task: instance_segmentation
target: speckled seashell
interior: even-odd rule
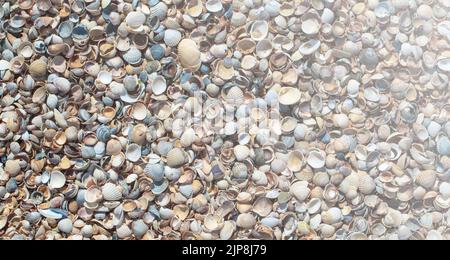
[[[31,63],[29,68],[29,72],[31,76],[35,79],[41,79],[47,76],[47,63],[41,59],[40,59]]]
[[[114,184],[112,183],[106,183],[102,188],[102,192],[103,198],[107,201],[118,201],[122,199],[122,192],[120,188]]]
[[[182,66],[187,69],[191,71],[197,71],[200,67],[201,63],[200,58],[200,52],[197,45],[193,40],[189,39],[183,39],[178,45],[178,57]]]

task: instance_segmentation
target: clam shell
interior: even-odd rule
[[[124,60],[128,63],[132,65],[134,65],[139,64],[142,60],[142,53],[137,49],[138,48],[132,47],[123,55]]]
[[[181,32],[171,29],[167,29],[164,34],[164,40],[165,44],[171,47],[173,47],[177,46],[180,42],[182,38]]]
[[[152,91],[154,95],[161,95],[165,93],[167,89],[167,84],[165,78],[161,76],[157,76],[153,79],[152,84]]]
[[[189,39],[183,39],[178,45],[178,57],[182,66],[188,70],[191,71],[196,71],[200,68],[201,62],[200,57],[200,53],[199,49],[197,45],[193,40]]]
[[[259,197],[254,203],[252,209],[252,211],[262,217],[266,217],[267,216],[272,212],[273,204],[271,200],[265,197]]]
[[[48,185],[49,188],[52,189],[57,189],[61,188],[65,185],[66,181],[66,177],[65,176],[62,172],[56,171],[55,171],[50,174],[50,181]]]
[[[187,163],[188,158],[187,158],[186,154],[182,149],[178,148],[173,148],[167,155],[167,165],[172,168],[179,168]]]
[[[137,144],[129,144],[126,151],[126,159],[132,162],[136,162],[140,160],[142,155],[142,147]]]
[[[106,183],[102,188],[102,192],[103,198],[107,201],[118,201],[122,199],[122,193],[119,187],[111,183]]]
[[[252,214],[248,213],[239,214],[236,220],[236,224],[237,226],[245,229],[249,229],[253,228],[256,224],[256,219]]]
[[[450,58],[446,58],[448,59],[442,59],[437,62],[437,65],[439,69],[445,72],[450,72]]]
[[[73,228],[73,224],[71,220],[66,218],[59,221],[57,226],[59,231],[64,233],[69,234],[72,232]]]
[[[35,79],[40,79],[44,78],[47,74],[47,63],[41,59],[34,61],[30,64],[29,68],[29,72],[31,76]]]
[[[210,12],[215,13],[220,12],[223,8],[223,6],[220,0],[208,0],[205,4],[206,10]]]
[[[299,48],[299,52],[303,55],[308,56],[314,54],[320,47],[321,43],[320,41],[315,39],[312,39],[302,44]]]
[[[269,28],[269,26],[267,22],[265,21],[255,21],[252,25],[250,31],[250,35],[252,39],[256,41],[260,41],[266,38],[268,34]]]
[[[421,186],[427,189],[433,187],[436,181],[437,175],[436,177],[436,172],[432,170],[427,170],[425,171],[421,171],[417,176],[415,180],[416,183]]]
[[[221,240],[227,240],[231,239],[233,235],[236,230],[237,226],[235,222],[231,221],[225,221],[221,230],[219,236]]]
[[[136,120],[141,121],[145,119],[147,117],[148,111],[147,107],[143,103],[139,102],[134,104],[133,105],[131,109],[131,117]]]
[[[307,159],[307,163],[313,168],[315,169],[319,169],[325,166],[325,157],[323,153],[315,150],[310,152]]]
[[[308,187],[308,182],[303,181],[300,181],[293,183],[290,188],[290,194],[294,196],[298,201],[302,202],[306,200],[309,196],[310,194],[310,190]]]
[[[146,20],[146,15],[141,12],[131,12],[126,16],[125,21],[128,26],[132,28],[138,28],[144,24]]]
[[[280,104],[288,106],[293,105],[299,102],[301,97],[301,93],[300,90],[297,89],[292,87],[283,87],[285,88],[281,88],[279,94],[279,100]]]

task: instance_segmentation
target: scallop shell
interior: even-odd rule
[[[102,188],[102,192],[103,198],[107,201],[118,201],[122,199],[122,192],[120,188],[114,184],[112,183],[106,183]]]
[[[155,5],[150,8],[150,18],[154,18],[156,17],[161,21],[165,19],[167,15],[168,9],[168,7],[164,2],[160,1]]]
[[[200,53],[199,49],[197,45],[193,40],[189,39],[183,39],[178,45],[178,57],[182,66],[190,71],[197,71],[200,67],[201,63],[200,58]]]
[[[228,92],[226,96],[226,102],[231,105],[239,105],[243,103],[244,101],[244,94],[242,90],[238,87],[232,87]]]
[[[180,42],[182,38],[182,34],[179,31],[171,29],[167,29],[164,33],[164,40],[165,44],[171,47],[173,47],[177,46]]]
[[[52,189],[58,189],[64,187],[65,183],[66,183],[66,179],[65,175],[61,172],[57,171],[53,171],[50,175],[50,181],[48,185],[49,188]]]

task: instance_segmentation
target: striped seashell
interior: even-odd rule
[[[300,181],[293,184],[292,184],[290,188],[290,192],[298,201],[302,202],[306,200],[310,194],[310,190],[308,187],[308,182],[304,181]]]
[[[244,94],[242,90],[238,87],[234,86],[236,87],[232,87],[228,92],[226,96],[226,102],[229,104],[235,105],[239,105],[243,103],[244,101]]]
[[[172,168],[179,168],[185,164],[186,164],[187,160],[187,158],[186,154],[182,149],[178,148],[173,148],[167,155],[167,165]]]
[[[132,65],[135,65],[140,63],[142,59],[142,54],[137,48],[133,47],[123,55],[124,60],[128,63]]]
[[[145,23],[146,19],[146,15],[141,12],[130,12],[125,19],[126,24],[130,27],[133,28],[137,28],[141,26]]]
[[[313,183],[318,186],[323,187],[324,187],[329,183],[330,179],[328,173],[324,172],[319,172],[315,174],[313,178]]]
[[[364,173],[359,176],[359,183],[358,188],[360,192],[366,195],[370,194],[375,190],[376,186],[375,182],[369,175]]]
[[[436,172],[432,170],[427,170],[419,173],[416,178],[415,181],[417,184],[427,189],[433,187],[436,181],[437,175],[436,177]]]
[[[174,47],[178,45],[181,40],[182,36],[181,32],[171,29],[167,29],[164,33],[164,40],[165,44],[171,47]]]
[[[165,19],[166,15],[167,15],[168,7],[164,2],[159,2],[159,3],[155,5],[150,8],[150,19],[153,19],[154,17],[158,17],[160,21],[161,20]]]
[[[178,57],[182,66],[188,70],[193,72],[198,70],[200,68],[201,62],[200,57],[200,53],[199,49],[197,45],[193,40],[189,39],[183,39],[178,45]]]
[[[106,183],[102,188],[102,192],[103,198],[107,201],[117,201],[122,199],[122,193],[119,187],[119,186],[116,185],[111,183]]]

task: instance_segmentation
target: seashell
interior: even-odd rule
[[[252,25],[250,30],[250,34],[251,38],[255,41],[260,41],[266,38],[268,34],[269,28],[268,23],[265,21],[255,21]]]
[[[180,42],[182,38],[182,36],[180,32],[176,30],[171,29],[167,29],[164,34],[164,40],[165,44],[171,47],[173,47],[177,46]]]
[[[123,55],[123,59],[128,63],[132,65],[136,65],[142,62],[142,54],[137,48],[133,47],[132,47]]]
[[[223,6],[220,0],[209,0],[205,2],[205,7],[208,12],[216,13],[222,11],[223,7]]]
[[[238,162],[239,161],[243,161],[248,158],[250,154],[250,150],[247,146],[239,145],[234,148],[234,154]]]
[[[252,211],[262,217],[265,217],[269,215],[272,211],[273,205],[271,200],[265,197],[260,197],[254,202],[253,206]]]
[[[72,232],[73,228],[73,224],[71,220],[66,218],[59,221],[57,226],[59,231],[64,233],[69,234]]]
[[[319,16],[313,13],[309,13],[304,15],[303,15],[301,19],[302,21],[301,28],[304,33],[308,35],[312,35],[317,34],[320,30],[321,25]]]
[[[437,142],[436,144],[438,153],[441,155],[446,156],[450,156],[450,139],[446,136],[441,136],[437,138]]]
[[[148,111],[147,107],[142,103],[140,102],[133,104],[131,108],[132,112],[131,113],[131,117],[136,120],[141,121],[145,119],[147,117]]]
[[[313,39],[310,40],[302,44],[299,48],[299,52],[303,55],[308,56],[313,54],[320,48],[321,42],[317,40]]]
[[[444,59],[438,60],[437,65],[437,67],[441,70],[445,72],[450,72],[450,59],[448,58],[446,59]]]
[[[47,74],[47,63],[41,59],[40,59],[32,62],[29,67],[29,72],[33,79],[43,79]]]
[[[293,105],[299,102],[301,97],[301,93],[298,89],[290,87],[283,87],[285,88],[281,88],[279,94],[279,100],[280,104],[287,106]]]
[[[204,225],[207,230],[211,232],[220,230],[221,228],[222,230],[223,225],[221,217],[216,215],[210,215],[212,214],[208,215],[207,215],[204,220]]]
[[[233,235],[236,230],[237,225],[236,224],[235,222],[231,221],[225,221],[221,230],[219,236],[221,240],[229,240]]]
[[[271,54],[273,50],[273,46],[271,41],[268,39],[263,39],[257,43],[255,48],[255,52],[258,57],[262,59],[268,58]]]
[[[341,209],[337,208],[330,208],[330,209],[322,213],[322,221],[323,223],[331,225],[336,224],[342,220],[343,218],[342,212]]]
[[[4,169],[5,173],[9,175],[10,176],[14,177],[18,175],[19,174],[21,170],[20,161],[18,160],[7,160],[5,164]]]
[[[182,149],[178,148],[173,148],[167,155],[167,165],[172,168],[179,168],[187,163],[187,158],[186,154]]]
[[[310,152],[307,159],[307,163],[313,168],[315,169],[319,169],[325,166],[325,158],[324,154],[320,151],[315,150]]]
[[[63,173],[62,173],[58,171],[53,171],[50,175],[50,181],[48,185],[49,188],[52,189],[58,189],[62,188],[65,184],[66,182],[66,178]]]
[[[416,183],[421,186],[427,189],[433,187],[436,181],[436,172],[432,170],[427,170],[425,171],[421,171],[417,176],[415,180]]]
[[[183,39],[178,45],[178,57],[182,66],[186,69],[192,72],[197,71],[200,67],[201,63],[200,58],[200,52],[197,45],[193,40],[189,39]]]
[[[304,158],[302,153],[297,151],[296,151],[289,153],[289,157],[287,163],[287,168],[293,172],[299,172],[302,168],[304,164]]]
[[[153,79],[152,84],[152,91],[154,95],[161,95],[166,92],[167,86],[167,84],[165,78],[161,76],[157,76]]]
[[[157,18],[161,21],[165,19],[167,15],[168,10],[168,6],[163,2],[161,1],[151,7],[150,12],[150,18]]]
[[[308,187],[308,183],[304,181],[300,181],[292,184],[290,188],[290,194],[292,194],[298,201],[302,202],[306,200],[310,194],[310,190]]]
[[[139,161],[140,158],[141,160],[142,153],[141,155],[142,147],[137,144],[129,144],[126,151],[126,156],[127,160],[132,161],[130,162],[135,162]]]
[[[249,229],[253,228],[256,224],[256,218],[250,213],[244,213],[237,216],[236,223],[237,226],[245,229]]]
[[[146,20],[146,15],[141,12],[129,12],[125,19],[126,24],[130,27],[134,29],[138,28],[144,24]]]

